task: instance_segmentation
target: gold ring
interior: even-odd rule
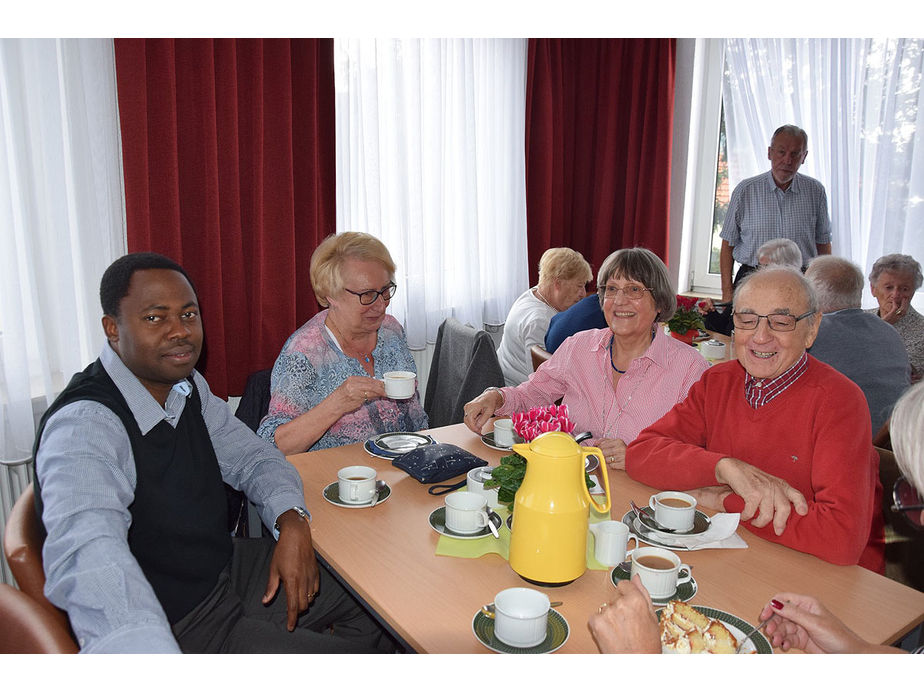
[[[608,602],[603,602],[598,609],[598,613],[602,614],[607,607],[609,606]]]

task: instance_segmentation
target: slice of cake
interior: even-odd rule
[[[668,603],[661,613],[660,622],[660,634],[663,651],[677,653],[734,653],[737,646],[737,640],[720,621],[709,618],[684,602],[675,600]]]

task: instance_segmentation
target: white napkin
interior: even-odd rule
[[[718,513],[710,518],[711,522],[708,530],[700,535],[689,537],[682,537],[674,536],[664,533],[651,533],[653,538],[665,545],[684,548],[691,550],[722,548],[736,549],[749,547],[746,543],[736,532],[740,517],[740,513]]]

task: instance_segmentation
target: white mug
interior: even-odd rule
[[[366,466],[350,466],[338,470],[338,493],[341,501],[350,504],[363,504],[371,502],[372,498],[376,491],[376,470]]]
[[[445,524],[448,529],[458,534],[474,534],[488,526],[489,519],[485,510],[486,506],[486,499],[479,494],[466,491],[457,491],[446,496],[445,503]]]
[[[514,443],[514,429],[512,419],[498,419],[494,421],[494,441],[497,446],[512,446]]]
[[[589,527],[594,536],[594,551],[595,559],[603,565],[614,566],[625,560],[628,541],[632,538],[636,543],[634,547],[638,548],[638,538],[633,534],[629,532],[629,527],[621,521],[610,520],[591,524]]]
[[[391,399],[408,399],[412,397],[416,389],[416,374],[409,371],[390,371],[383,374],[386,396]]]
[[[682,562],[676,554],[668,550],[655,547],[635,548],[631,553],[631,576],[639,575],[646,589],[652,598],[659,599],[665,599],[670,597],[676,592],[678,585],[691,581],[692,577],[691,568]],[[686,571],[685,576],[680,576],[681,569]],[[654,561],[658,564],[646,564],[647,561]]]
[[[483,496],[485,498],[488,509],[492,509],[499,505],[497,494],[497,488],[484,489],[484,481],[481,480],[482,473],[490,473],[494,468],[489,466],[485,466],[470,470],[467,475],[467,491]]]
[[[550,603],[548,596],[541,592],[529,588],[517,587],[503,590],[495,596],[494,633],[498,639],[512,646],[522,648],[534,647],[545,640],[547,633],[547,622]]]
[[[655,520],[660,524],[671,529],[682,531],[693,529],[697,502],[694,497],[686,493],[671,491],[664,491],[650,496],[649,504],[654,513]]]

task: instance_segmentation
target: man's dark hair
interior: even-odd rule
[[[116,260],[106,269],[101,280],[100,289],[100,296],[101,306],[104,314],[118,318],[121,300],[127,295],[132,276],[137,271],[151,269],[165,269],[177,271],[185,277],[195,292],[195,286],[187,273],[179,264],[167,257],[154,252],[141,252],[127,254]]]

